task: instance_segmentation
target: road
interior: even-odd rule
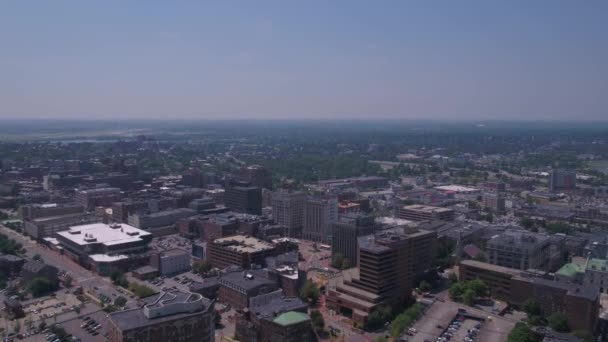
[[[30,258],[37,254],[41,256],[45,263],[58,267],[60,270],[68,272],[72,277],[76,284],[86,280],[97,277],[93,273],[85,269],[67,257],[55,252],[23,235],[16,232],[0,224],[0,232],[22,244],[27,251],[26,255]]]

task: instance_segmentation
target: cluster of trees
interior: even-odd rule
[[[528,324],[535,326],[550,326],[554,330],[558,332],[570,332],[566,317],[560,313],[555,313],[546,318],[544,317],[540,306],[538,302],[533,299],[528,299],[524,304],[523,309],[528,315]]]
[[[371,331],[382,328],[386,322],[390,321],[393,317],[393,311],[390,305],[384,305],[380,306],[370,313],[366,322],[365,329]]]
[[[524,323],[518,322],[512,330],[508,336],[507,342],[539,342],[543,340],[543,336],[535,332],[529,328],[529,326]]]
[[[340,253],[337,253],[333,256],[332,261],[332,267],[339,269],[347,269],[351,267],[352,267],[351,261]]]
[[[129,284],[128,289],[133,293],[139,298],[142,298],[150,296],[156,293],[156,291],[147,286],[138,284],[138,283],[133,282]]]
[[[195,262],[193,265],[193,269],[201,275],[201,276],[206,277],[211,277],[217,275],[217,273],[214,269],[212,264],[208,261],[204,260],[200,262]]]
[[[0,234],[0,253],[5,254],[10,254],[15,255],[22,252],[23,248],[22,244],[12,239],[9,239],[6,235],[2,234]]]
[[[320,294],[319,288],[317,286],[312,280],[308,279],[304,284],[300,292],[300,298],[305,301],[309,302],[312,305],[316,304],[319,298]]]
[[[392,322],[391,322],[389,330],[391,335],[396,338],[400,336],[406,328],[410,327],[415,321],[419,317],[423,310],[423,306],[419,303],[415,303],[415,304],[406,309],[404,312],[396,316]]]
[[[436,258],[435,263],[437,267],[446,268],[451,267],[454,261],[453,255],[455,248],[455,242],[451,240],[446,239],[444,240],[439,240],[436,253]]]
[[[129,283],[124,273],[123,273],[119,271],[116,271],[112,272],[110,277],[114,285],[119,286],[126,288],[130,287],[129,286]]]
[[[28,285],[28,291],[35,297],[42,296],[52,292],[56,291],[58,287],[58,284],[44,277],[38,277],[33,279]]]
[[[576,228],[569,224],[564,222],[554,222],[546,224],[543,222],[539,223],[527,217],[525,217],[520,220],[520,223],[523,227],[532,232],[538,232],[540,228],[544,228],[547,232],[552,234],[561,233],[568,235],[573,234],[576,230]]]
[[[317,310],[312,310],[310,314],[311,320],[313,327],[317,333],[321,332],[325,329],[325,324],[324,319],[321,313]]]
[[[488,288],[486,284],[482,281],[477,279],[466,282],[457,282],[452,284],[449,289],[449,294],[452,299],[456,301],[462,302],[466,304],[471,306],[475,304],[476,300],[480,297],[484,297],[488,296]]]

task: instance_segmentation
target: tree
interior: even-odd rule
[[[543,337],[533,331],[524,323],[518,322],[512,330],[508,336],[507,342],[538,342],[542,341]]]
[[[127,299],[126,298],[122,296],[118,296],[114,301],[114,305],[118,307],[124,307],[126,305],[127,301]]]
[[[529,230],[534,226],[534,221],[531,219],[527,217],[523,217],[520,221],[520,224],[525,228]]]
[[[388,321],[392,318],[392,311],[391,307],[387,305],[383,305],[375,309],[368,317],[365,328],[368,330],[375,330],[380,328]]]
[[[524,302],[523,309],[529,316],[539,316],[542,314],[540,306],[536,300],[533,299],[529,299]]]
[[[46,278],[42,277],[37,277],[32,280],[28,286],[28,290],[34,297],[38,297],[53,291],[57,289],[57,285]]]
[[[479,279],[476,279],[472,280],[467,283],[467,287],[473,291],[474,291],[475,295],[481,297],[486,297],[488,294],[488,289],[487,285],[481,280]]]
[[[123,272],[117,271],[115,271],[111,273],[110,277],[114,285],[119,286],[126,288],[129,287],[129,283],[125,276]]]
[[[129,284],[128,289],[132,292],[139,298],[143,298],[148,297],[156,293],[156,291],[155,291],[149,287],[134,282]]]
[[[300,295],[301,299],[309,302],[314,305],[317,301],[320,295],[319,290],[319,289],[316,284],[309,279],[307,279],[300,292]]]
[[[475,291],[469,288],[467,289],[466,289],[462,296],[462,299],[463,301],[466,305],[473,306],[475,303],[477,295],[476,295]]]
[[[563,314],[559,313],[554,313],[547,318],[548,324],[552,329],[558,332],[569,332],[569,328],[566,317]]]
[[[203,261],[194,263],[193,268],[197,270],[200,274],[205,274],[212,270],[213,269],[213,265],[208,261],[207,260],[203,260]]]
[[[325,324],[324,319],[321,313],[317,310],[312,310],[310,314],[311,319],[313,327],[314,327],[317,332],[323,331]]]
[[[377,336],[374,340],[374,342],[387,342],[387,341],[386,337],[382,336]]]
[[[418,288],[421,292],[427,292],[431,290],[431,286],[430,285],[427,281],[423,280],[421,281],[420,282]]]
[[[466,289],[466,287],[461,283],[457,282],[457,283],[452,284],[449,289],[449,295],[452,299],[457,301],[460,300]]]
[[[32,260],[37,261],[43,262],[41,261],[43,261],[41,255],[39,254],[35,254],[32,258]]]
[[[574,231],[573,227],[566,223],[561,222],[557,222],[555,223],[551,223],[547,225],[547,230],[551,233],[555,234],[557,233],[561,233],[569,235],[570,234]]]

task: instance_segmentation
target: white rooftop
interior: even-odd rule
[[[435,189],[443,191],[453,191],[459,193],[475,192],[479,192],[481,190],[476,188],[458,185],[447,185],[443,186],[439,186],[435,187]]]
[[[124,255],[118,255],[98,254],[94,254],[89,256],[93,261],[98,262],[111,262],[126,259],[128,259],[128,256]]]
[[[75,226],[66,231],[59,232],[56,234],[79,245],[98,244],[100,243],[108,246],[113,245],[137,241],[141,240],[141,237],[150,236],[151,233],[126,224],[114,224],[110,225],[103,223],[95,223],[83,225]]]

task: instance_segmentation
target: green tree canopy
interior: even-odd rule
[[[567,321],[566,317],[562,314],[560,313],[554,313],[547,318],[548,324],[552,329],[558,332],[569,332],[570,330]]]
[[[300,292],[300,297],[304,300],[309,302],[314,305],[317,301],[320,295],[319,289],[315,283],[312,280],[308,279],[304,284]]]

